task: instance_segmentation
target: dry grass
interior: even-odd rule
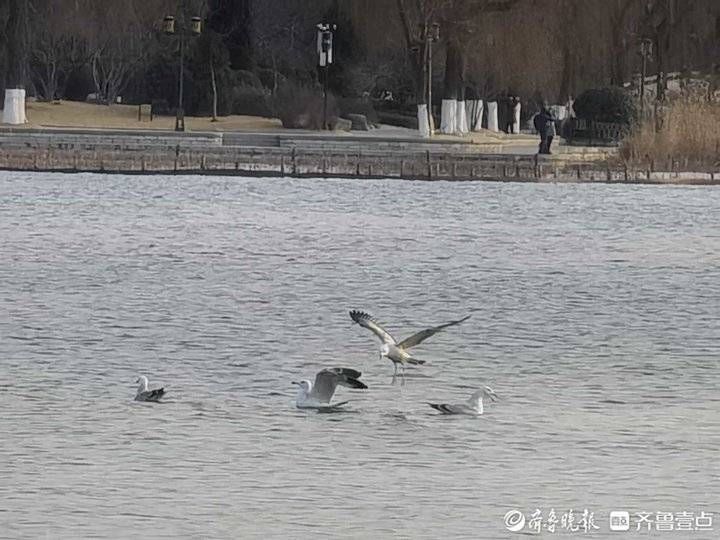
[[[64,101],[53,103],[28,101],[26,109],[28,122],[24,127],[60,127],[106,129],[174,130],[175,116],[155,117],[152,122],[145,120],[138,122],[138,105],[103,105],[79,102]],[[190,131],[259,131],[278,130],[282,127],[279,120],[252,116],[235,116],[222,117],[216,122],[212,122],[210,117],[186,117],[186,128]]]
[[[656,131],[655,120],[647,120],[635,128],[631,134],[623,142],[620,149],[620,157],[631,166],[646,166],[651,163],[656,164],[655,168],[681,169],[699,171],[700,169],[717,168],[720,164],[720,103],[695,100],[682,99],[671,103],[664,112],[661,129]]]

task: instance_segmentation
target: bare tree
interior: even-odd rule
[[[89,12],[89,22],[86,35],[88,42],[91,71],[98,99],[108,103],[114,102],[126,86],[132,74],[151,54],[155,34],[162,17],[169,9],[167,0],[127,0],[123,2],[107,2],[100,0],[93,0]]]
[[[416,0],[412,3],[408,0],[396,0],[398,16],[401,22],[405,45],[409,55],[415,82],[415,94],[417,105],[418,128],[422,136],[428,136],[434,131],[434,124],[432,114],[432,103],[428,102],[428,88],[431,83],[429,70],[431,66],[430,47],[432,47],[431,34],[432,24],[437,22],[443,9],[453,0]]]
[[[63,96],[68,74],[87,59],[86,41],[81,37],[84,11],[86,4],[79,0],[34,0],[31,7],[33,31],[30,37],[30,65],[33,82],[41,99],[51,100]]]
[[[6,47],[7,73],[6,78],[8,87],[24,87],[29,83],[28,70],[28,45],[30,33],[30,0],[6,0],[7,15],[5,32],[6,38]]]
[[[444,90],[441,115],[442,121],[441,128],[444,133],[455,133],[462,134],[468,132],[465,104],[467,55],[471,39],[477,32],[478,20],[492,13],[508,12],[516,6],[521,0],[445,0],[440,7],[441,25],[446,51]]]

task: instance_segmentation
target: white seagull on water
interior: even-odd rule
[[[421,365],[426,362],[415,358],[406,350],[419,344],[425,340],[443,329],[460,323],[471,317],[469,315],[459,320],[453,321],[423,330],[414,334],[398,343],[384,328],[378,324],[372,316],[362,311],[354,310],[349,312],[351,319],[361,326],[365,327],[371,331],[381,340],[380,359],[386,357],[394,363],[395,369],[394,373],[397,374],[398,364],[402,366],[404,370],[406,364]]]
[[[160,388],[151,390],[148,389],[148,380],[146,376],[141,376],[135,381],[139,384],[135,398],[135,401],[158,402],[160,398],[162,398],[165,393],[164,388]]]
[[[444,414],[455,415],[461,414],[468,415],[482,415],[484,411],[483,402],[483,398],[486,397],[496,402],[498,398],[495,392],[489,387],[486,386],[482,389],[477,391],[463,404],[444,404],[428,403],[428,405]]]
[[[324,369],[317,373],[314,384],[308,380],[302,380],[298,382],[293,381],[293,383],[299,386],[296,402],[296,407],[304,409],[314,409],[322,411],[329,411],[334,410],[349,402],[347,401],[336,403],[331,405],[330,402],[338,385],[359,389],[367,389],[368,387],[362,382],[358,380],[361,375],[359,371],[347,368],[330,368]]]

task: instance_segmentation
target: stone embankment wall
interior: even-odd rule
[[[542,182],[591,182],[720,184],[720,175],[712,172],[692,173],[669,173],[612,166],[606,161],[580,156],[546,156],[481,153],[472,145],[449,145],[367,140],[361,143],[337,140],[324,144],[317,139],[299,140],[296,145],[274,140],[269,135],[259,142],[262,146],[240,145],[253,140],[224,140],[221,134],[178,136],[147,136],[120,134],[61,134],[21,135],[2,133],[0,137],[0,169],[13,170],[147,174],[188,173],[199,174],[316,177],[389,178],[460,181],[479,180]]]

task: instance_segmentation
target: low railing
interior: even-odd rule
[[[571,144],[579,139],[591,146],[595,143],[604,144],[617,144],[625,137],[628,131],[628,125],[621,123],[592,121],[578,118],[572,118],[567,121],[568,123],[563,129],[567,139]]]

